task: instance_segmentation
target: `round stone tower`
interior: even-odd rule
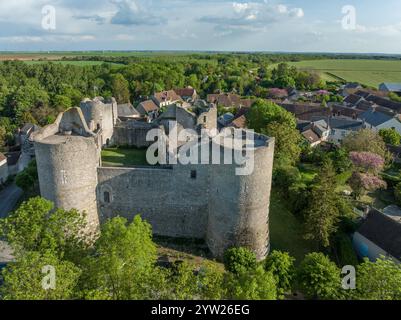
[[[256,136],[254,147],[249,154],[254,160],[248,163],[251,167],[251,172],[240,176],[237,170],[240,166],[234,163],[230,164],[211,165],[209,197],[209,213],[207,235],[207,243],[214,256],[222,258],[226,250],[232,247],[246,247],[254,252],[259,260],[265,258],[269,251],[269,210],[274,150],[274,139],[263,136]],[[221,154],[221,164],[224,159],[224,150],[228,147],[223,147]]]
[[[82,114],[79,109],[74,108],[59,116],[55,124],[46,127],[39,132],[34,137],[36,158],[38,170],[40,189],[42,197],[54,202],[56,208],[62,208],[67,210],[76,209],[81,212],[85,212],[87,216],[88,228],[91,232],[97,230],[99,223],[96,198],[97,176],[97,170],[100,160],[100,154],[97,141],[97,137],[90,132],[84,122]]]

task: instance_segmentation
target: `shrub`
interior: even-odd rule
[[[248,249],[240,247],[241,248],[232,248],[226,251],[224,255],[224,263],[226,270],[227,270],[235,274],[239,274],[242,272],[255,269],[257,264],[256,255]]]
[[[277,294],[279,298],[283,298],[284,293],[288,293],[292,288],[292,284],[295,274],[294,263],[295,259],[285,252],[277,251],[273,251],[266,259],[264,263],[265,270],[272,273],[276,283],[277,289]]]
[[[394,189],[394,195],[398,205],[401,206],[401,182],[397,184]]]
[[[322,299],[327,300],[336,298],[341,284],[340,277],[340,271],[336,264],[329,259],[328,257],[321,253],[312,253],[307,255],[301,264],[298,271],[298,280],[301,290],[308,298],[315,299]]]

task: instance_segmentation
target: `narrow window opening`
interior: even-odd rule
[[[106,191],[105,193],[104,191],[104,202],[106,203],[110,203],[110,193]]]

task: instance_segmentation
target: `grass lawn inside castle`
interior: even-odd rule
[[[102,166],[107,167],[128,167],[141,166],[145,166],[149,165],[146,159],[146,149],[124,148],[117,147],[115,148],[109,148],[102,150]]]

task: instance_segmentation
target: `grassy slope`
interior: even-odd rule
[[[146,156],[146,150],[138,149],[109,148],[102,150],[102,166],[119,167],[126,167],[140,165],[147,165]]]
[[[273,250],[280,250],[288,252],[297,259],[297,263],[300,263],[306,254],[315,250],[312,243],[303,239],[304,229],[302,224],[286,207],[285,199],[281,199],[277,192],[273,191],[271,196],[270,211],[270,226],[271,248]]]
[[[313,69],[321,72],[323,78],[329,80],[333,78],[330,74],[332,74],[347,81],[354,81],[362,83],[366,85],[377,87],[381,82],[401,82],[401,61],[397,60],[392,61],[372,60],[340,60],[342,59],[336,60],[316,60],[296,62],[290,63],[290,64],[302,69]]]

